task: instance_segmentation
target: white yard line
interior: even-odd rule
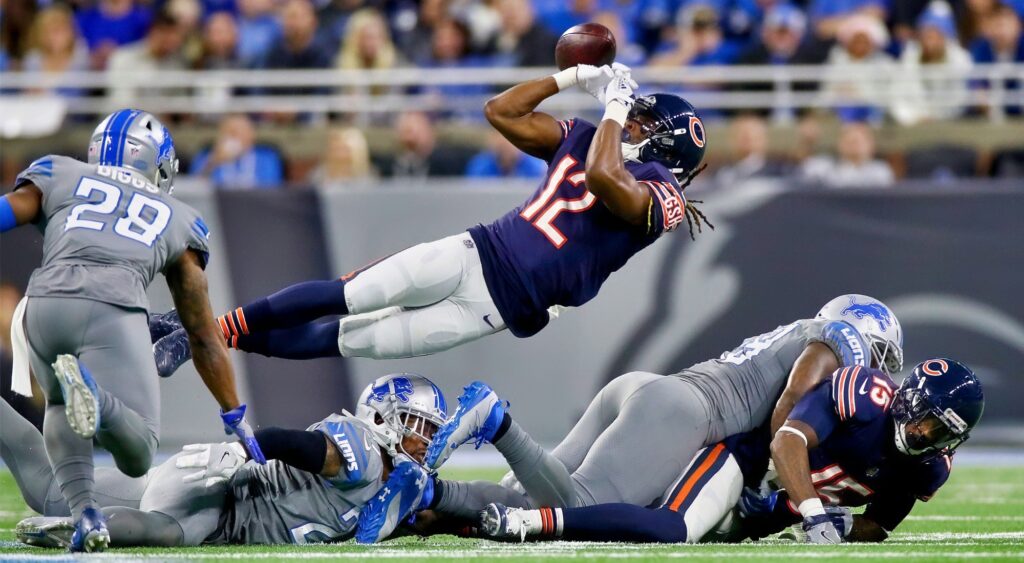
[[[107,553],[77,556],[74,560],[213,560],[324,559],[460,559],[485,557],[502,559],[552,557],[583,559],[607,558],[620,559],[652,558],[663,559],[715,559],[719,558],[764,559],[790,559],[794,558],[825,559],[851,558],[856,559],[904,559],[916,557],[936,557],[938,554],[919,554],[891,551],[849,552],[842,549],[824,551],[820,549],[797,552],[749,552],[686,550],[668,552],[662,551],[637,551],[583,552],[579,553],[526,549],[502,552],[479,550],[420,551],[408,550],[369,550],[365,552],[306,552],[205,554],[201,553],[181,554],[137,554]],[[1021,551],[984,551],[950,554],[954,559],[1021,559]],[[31,560],[60,561],[73,560],[68,556],[39,556]],[[12,555],[14,559],[25,560],[27,555]],[[7,556],[0,556],[1,561]]]

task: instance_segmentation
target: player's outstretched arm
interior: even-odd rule
[[[786,386],[776,404],[771,420],[771,434],[775,435],[788,417],[793,407],[799,402],[801,398],[840,366],[835,354],[828,346],[819,342],[813,342],[807,346],[798,358],[789,375]]]
[[[575,79],[555,78],[560,75],[564,77],[567,71],[575,72],[574,67],[555,75],[524,82],[510,88],[489,100],[484,107],[485,116],[492,126],[514,145],[525,153],[547,160],[551,159],[562,140],[562,128],[551,115],[534,110],[543,100],[556,94],[561,90],[575,83]]]
[[[598,197],[606,207],[616,215],[632,224],[643,225],[647,223],[651,197],[649,191],[643,186],[626,170],[621,147],[623,129],[626,124],[626,119],[633,102],[632,95],[635,84],[628,74],[615,76],[605,90],[606,111],[593,139],[588,152],[585,169],[585,182],[588,190]]]
[[[5,232],[19,226],[33,221],[39,214],[42,204],[42,191],[32,183],[24,183],[15,191],[0,198],[0,232]]]
[[[239,401],[236,388],[234,374],[226,344],[219,329],[215,323],[208,297],[208,286],[200,255],[195,251],[189,249],[165,270],[165,275],[183,326],[188,334],[194,363],[204,383],[221,407],[221,416],[226,433],[236,435],[251,458],[261,464],[266,462],[252,429],[245,418],[246,406]]]
[[[207,280],[198,254],[189,249],[164,272],[182,323],[188,334],[195,366],[208,389],[225,412],[234,409],[240,405],[236,389],[233,370],[225,341],[220,330],[216,325],[209,301]]]

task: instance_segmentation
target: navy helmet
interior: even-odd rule
[[[627,118],[638,121],[645,136],[645,140],[635,144],[629,143],[628,134],[624,133],[623,153],[626,159],[638,162],[656,161],[661,163],[680,180],[694,174],[704,157],[706,141],[706,133],[701,119],[692,105],[684,99],[672,94],[659,93],[636,98]]]
[[[896,424],[895,442],[900,452],[909,455],[936,454],[950,453],[968,439],[970,430],[976,426],[982,415],[984,407],[984,397],[981,384],[973,372],[966,366],[952,359],[937,358],[927,360],[917,365],[912,372],[901,384],[893,400],[891,411]],[[907,431],[908,424],[921,422],[930,417],[938,420],[938,430],[927,436]]]

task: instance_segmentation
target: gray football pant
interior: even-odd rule
[[[627,503],[646,506],[658,501],[698,451],[720,432],[721,421],[714,419],[702,394],[690,384],[678,378],[643,372],[632,372],[615,379],[601,390],[588,407],[581,419],[553,452],[546,452],[515,424],[495,445],[506,458],[529,497],[492,483],[445,483],[444,494],[437,507],[439,511],[469,518],[491,501],[521,507],[546,506],[571,507],[608,503]]]
[[[70,512],[67,501],[63,498],[46,455],[43,436],[33,425],[14,410],[7,402],[0,400],[0,457],[11,472],[27,505],[33,510],[45,516],[69,516]],[[118,506],[137,508],[148,481],[148,477],[132,478],[113,468],[102,467],[95,470],[95,482],[94,497],[99,507]]]
[[[32,370],[48,401],[43,433],[47,452],[55,477],[74,516],[94,502],[93,443],[77,436],[71,429],[65,416],[62,392],[51,365],[60,354],[74,354],[91,372],[99,388],[100,424],[95,440],[113,455],[118,468],[128,476],[142,476],[149,469],[158,441],[159,402],[158,381],[149,338],[147,316],[144,311],[130,310],[91,300],[72,298],[30,297],[26,310],[25,323]]]
[[[131,478],[112,468],[95,469],[95,501],[109,518],[108,525],[114,546],[153,546],[198,545],[216,530],[228,492],[226,483],[206,488],[205,481],[184,484],[183,477],[196,469],[177,469],[174,462],[180,453],[140,478]],[[14,410],[7,402],[0,400],[0,456],[11,471],[26,503],[31,509],[45,516],[70,516],[70,510],[60,491],[45,452],[43,437],[33,425]]]

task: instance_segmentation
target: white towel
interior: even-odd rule
[[[11,386],[12,391],[27,397],[32,397],[32,391],[28,345],[24,330],[24,318],[28,297],[23,297],[15,309],[12,321],[11,332],[13,363]]]

